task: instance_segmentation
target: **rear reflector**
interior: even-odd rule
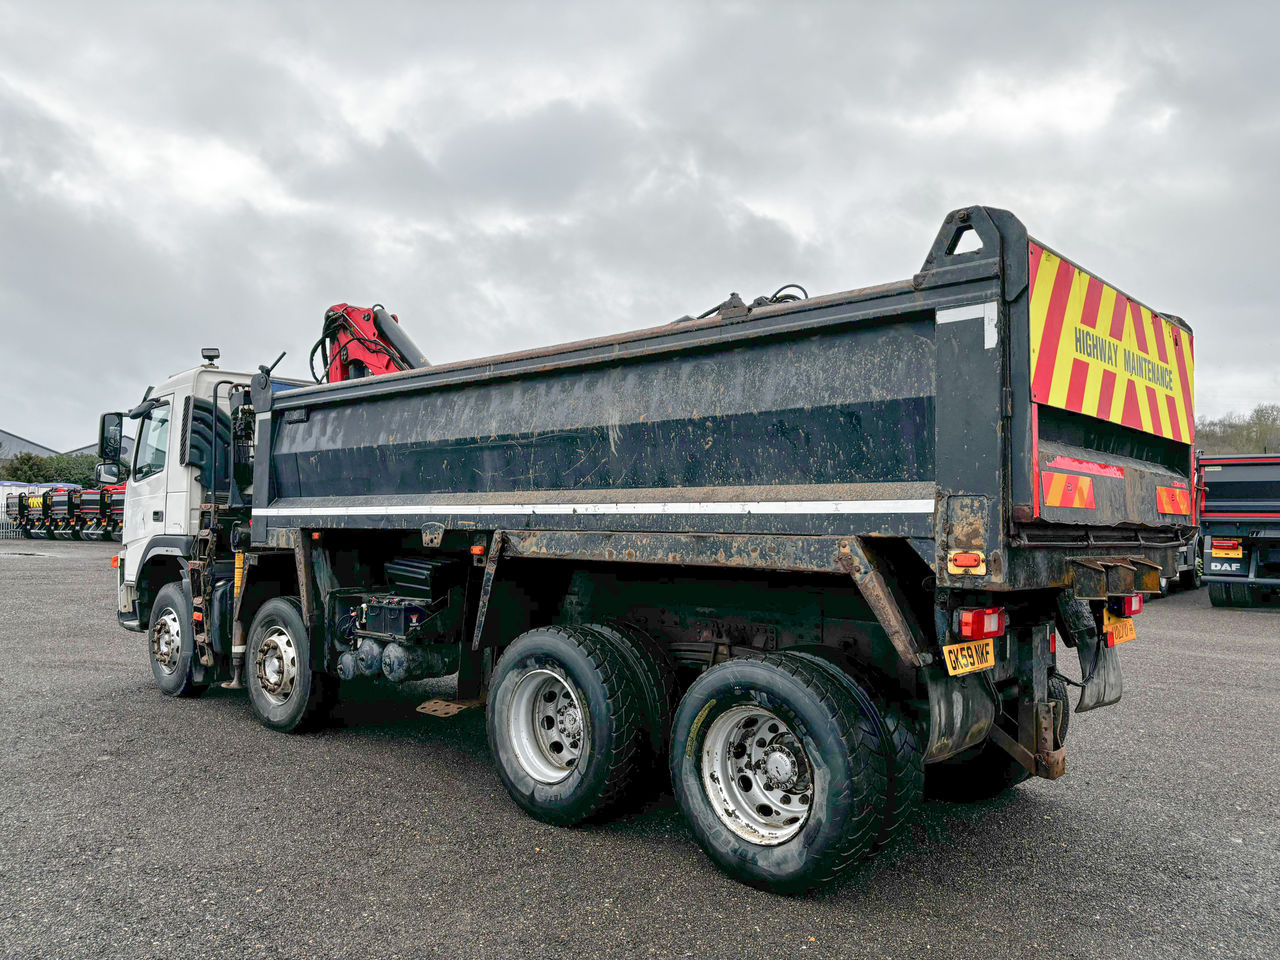
[[[470,553],[474,556],[483,556],[486,549],[484,545],[472,545],[470,548]]]
[[[956,633],[964,639],[985,639],[1003,635],[1007,626],[1004,608],[994,608],[964,609],[956,610],[954,624]]]
[[[119,555],[114,555],[111,560],[111,565],[113,569],[118,569],[120,559]]]
[[[958,552],[951,555],[950,562],[955,566],[965,568],[971,568],[979,566],[983,564],[983,558],[981,554],[972,552]]]

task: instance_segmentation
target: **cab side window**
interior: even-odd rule
[[[170,411],[169,404],[165,403],[156,406],[147,414],[142,423],[137,440],[133,477],[135,481],[160,473],[165,467],[169,431]]]

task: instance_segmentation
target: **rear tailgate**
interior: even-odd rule
[[[1193,509],[1191,465],[1194,436],[1194,356],[1192,332],[1179,318],[1157,313],[1032,239],[1028,245],[1033,518],[1041,522],[1082,526],[1191,526]]]
[[[1257,457],[1201,457],[1202,477],[1205,487],[1202,516],[1206,521],[1262,519],[1280,522],[1280,456],[1261,456]]]

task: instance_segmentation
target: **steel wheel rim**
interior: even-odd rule
[[[569,777],[589,748],[589,734],[586,728],[586,716],[571,685],[559,674],[547,669],[537,669],[525,674],[518,682],[513,692],[508,722],[509,738],[519,764],[530,777],[544,784],[558,783]]]
[[[180,621],[175,611],[169,607],[165,607],[161,611],[156,623],[151,632],[151,643],[153,658],[159,668],[167,677],[176,673],[181,653],[181,628]]]
[[[263,693],[270,702],[279,706],[287,703],[296,688],[298,651],[292,636],[283,627],[275,626],[270,629],[259,646],[256,661],[256,671]]]
[[[801,743],[787,725],[773,713],[755,705],[739,705],[718,715],[708,728],[701,757],[701,773],[705,794],[718,818],[737,836],[757,845],[773,846],[786,842],[798,834],[809,818],[813,799],[812,765]]]

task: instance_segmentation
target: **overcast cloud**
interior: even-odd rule
[[[1196,328],[1198,414],[1210,416],[1280,400],[1280,336],[1272,285],[1280,136],[1274,38],[1280,17],[1270,5],[1186,4],[590,4],[60,4],[0,3],[0,291],[4,304],[0,426],[60,450],[93,440],[99,411],[132,406],[146,386],[198,361],[201,346],[219,345],[225,367],[250,369],[288,349],[283,371],[300,377],[327,304],[385,302],[434,361],[447,361],[654,324],[718,303],[732,289],[749,298],[794,280],[816,293],[905,278],[917,270],[946,211],[975,202],[1011,208],[1035,235],[1155,307],[1182,315]]]

